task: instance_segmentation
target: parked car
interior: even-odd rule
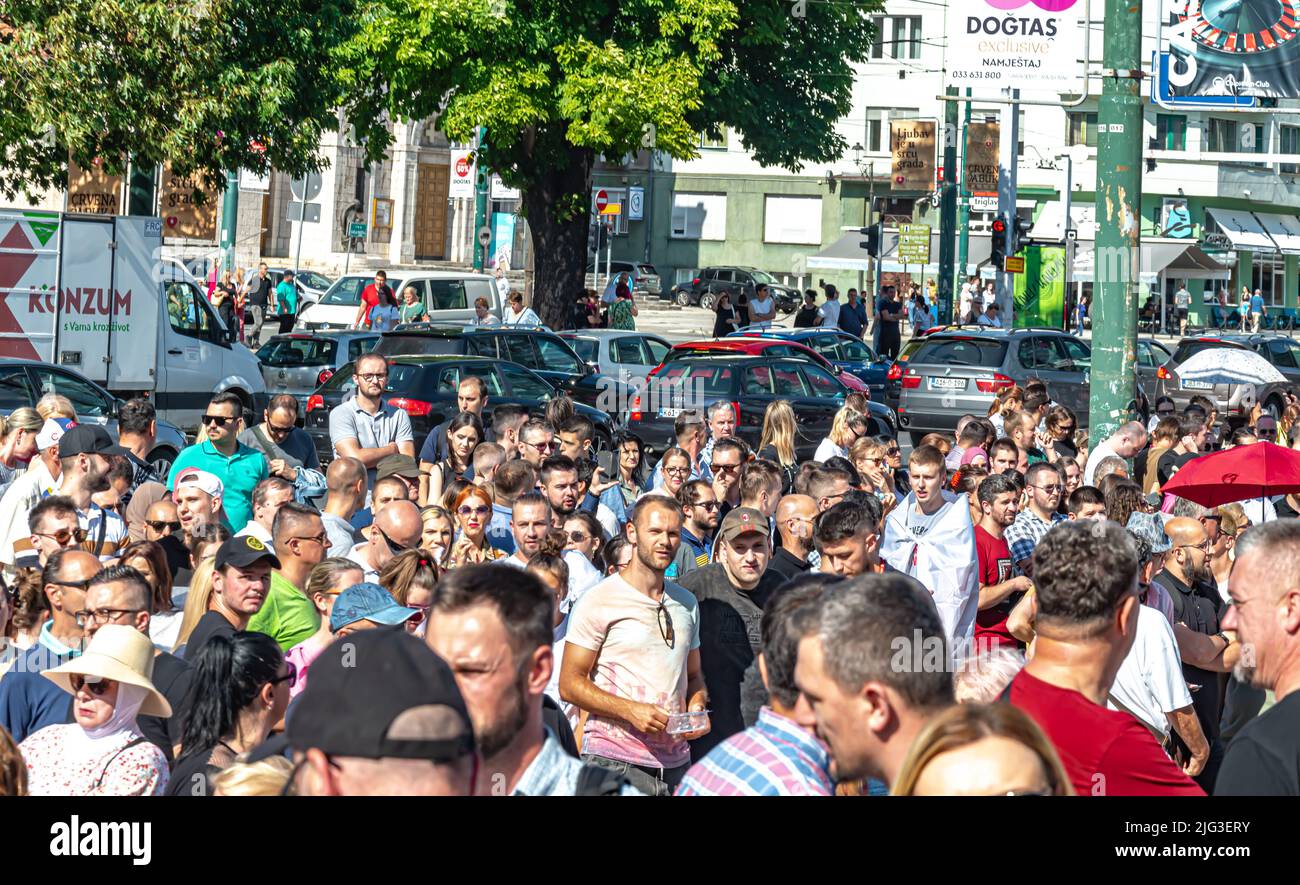
[[[309,395],[343,365],[372,350],[380,338],[380,333],[352,330],[306,333],[293,333],[274,336],[256,352],[269,395],[291,394],[304,406]]]
[[[420,271],[401,271],[387,277],[387,284],[401,303],[403,290],[409,286],[417,290],[418,300],[424,304],[432,320],[442,322],[467,323],[475,316],[474,303],[478,297],[486,297],[491,312],[500,319],[502,308],[494,278],[486,274],[455,271]],[[345,275],[335,282],[318,303],[299,313],[295,330],[310,331],[350,328],[356,318],[362,292],[375,279],[373,272]]]
[[[800,359],[762,355],[723,353],[689,355],[667,361],[652,374],[650,387],[634,400],[628,428],[642,438],[650,452],[658,454],[675,444],[674,421],[684,407],[703,410],[716,401],[732,402],[738,414],[736,435],[754,448],[760,440],[764,411],[774,399],[788,400],[798,415],[796,453],[801,460],[812,457],[822,439],[828,435],[836,412],[842,406],[849,389],[827,370]],[[871,435],[896,436],[898,425],[893,411],[880,403],[870,402]]]
[[[298,308],[300,312],[310,305],[319,302],[335,281],[325,275],[306,269],[300,268],[295,279],[296,287],[299,293],[300,302]],[[267,268],[273,291],[280,284],[286,271],[292,271],[291,267],[276,266]],[[254,267],[246,272],[244,282],[248,283],[257,276],[258,268]],[[246,322],[251,318],[246,310]]]
[[[387,403],[406,411],[410,416],[417,452],[430,430],[458,412],[457,392],[461,379],[470,376],[481,377],[487,386],[488,400],[482,416],[489,425],[493,408],[505,404],[519,404],[539,413],[556,391],[546,380],[537,374],[506,360],[462,355],[400,355],[392,358],[385,393]],[[355,393],[353,363],[342,367],[307,399],[305,426],[323,463],[333,459],[334,455],[329,433],[329,411]],[[609,449],[616,431],[610,416],[577,402],[576,410],[593,421],[596,429],[593,446],[598,452]]]
[[[718,339],[688,342],[675,345],[667,358],[672,359],[701,354],[732,352],[790,358],[804,360],[820,367],[834,375],[849,389],[869,393],[867,384],[847,371],[841,370],[820,354],[803,344],[761,337],[739,335]]]
[[[1287,388],[1300,386],[1300,343],[1288,336],[1260,333],[1192,336],[1180,340],[1171,358],[1156,370],[1156,396],[1170,396],[1179,411],[1186,407],[1194,395],[1204,395],[1215,402],[1222,416],[1247,416],[1257,400],[1275,418],[1280,417],[1286,405],[1284,394]],[[1251,388],[1245,385],[1217,385],[1196,381],[1183,381],[1178,375],[1178,367],[1196,353],[1209,348],[1230,348],[1252,350],[1262,356],[1286,378],[1286,382]]]
[[[1137,340],[1136,369],[1142,401],[1142,412],[1149,415],[1153,408],[1155,400],[1158,395],[1158,371],[1171,357],[1170,351],[1161,343],[1153,339],[1141,339]]]
[[[565,391],[577,402],[615,414],[624,411],[627,400],[625,388],[617,379],[598,373],[589,367],[558,334],[542,327],[463,326],[434,323],[402,324],[384,335],[374,351],[391,357],[424,354],[473,355],[504,359],[534,371],[556,388]]]
[[[659,297],[662,290],[661,278],[656,268],[649,263],[614,260],[608,263],[604,260],[588,262],[586,270],[586,285],[590,288],[602,289],[609,275],[617,276],[622,273],[631,274],[633,281],[633,293]]]
[[[1088,344],[1063,331],[1038,328],[1014,329],[967,328],[945,328],[908,342],[889,373],[889,403],[896,408],[901,426],[908,430],[914,440],[929,432],[954,433],[959,418],[964,414],[985,415],[998,392],[1013,385],[1022,385],[1033,376],[1045,381],[1052,401],[1071,408],[1082,428],[1088,424],[1091,353]],[[1138,387],[1134,385],[1132,407],[1138,408]]]
[[[53,393],[68,397],[80,422],[98,424],[105,427],[113,437],[117,438],[117,416],[123,402],[83,375],[68,368],[24,359],[0,358],[0,412],[6,415],[18,408],[33,405],[44,395]],[[179,451],[188,445],[185,434],[175,425],[158,417],[155,445],[145,458],[161,475],[166,476]]]
[[[674,287],[672,294],[674,302],[682,307],[696,305],[711,311],[716,307],[718,293],[729,291],[738,296],[742,291],[752,298],[757,283],[765,283],[775,300],[779,314],[789,314],[798,309],[801,299],[800,291],[779,283],[769,274],[750,266],[704,267],[690,282]]]
[[[883,402],[886,398],[887,373],[893,362],[879,356],[861,339],[843,330],[814,328],[810,329],[774,329],[753,333],[762,337],[790,341],[805,345],[820,354],[842,371],[850,373],[865,382],[874,397]]]
[[[582,360],[595,371],[627,383],[635,379],[644,379],[652,369],[661,364],[673,345],[662,338],[648,333],[609,329],[589,329],[578,331],[563,331],[556,334],[568,343]]]

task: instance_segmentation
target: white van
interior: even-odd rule
[[[487,274],[453,271],[395,270],[387,273],[387,282],[400,303],[405,303],[401,293],[408,286],[415,287],[430,316],[430,320],[436,322],[467,323],[475,316],[474,303],[479,296],[486,298],[493,314],[501,318],[502,309],[494,277]],[[305,309],[298,315],[295,328],[310,331],[351,328],[357,316],[362,291],[375,280],[373,273],[345,275],[334,282],[319,302]]]
[[[162,220],[148,217],[92,216],[0,208],[0,237],[8,270],[0,276],[0,356],[25,358],[72,367],[122,399],[144,394],[153,398],[160,417],[187,429],[195,429],[212,395],[231,390],[258,416],[268,400],[257,358],[226,329],[206,297],[205,289],[179,262],[162,257]]]

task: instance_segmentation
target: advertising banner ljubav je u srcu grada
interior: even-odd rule
[[[1086,0],[949,0],[947,23],[946,86],[969,87],[977,94],[1016,87],[1024,93],[1080,93],[1083,87]]]

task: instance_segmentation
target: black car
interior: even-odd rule
[[[384,393],[386,402],[408,412],[414,433],[417,453],[431,429],[458,412],[457,392],[461,379],[470,376],[481,377],[487,387],[488,401],[483,414],[484,421],[490,424],[493,407],[505,404],[519,404],[539,413],[556,393],[555,388],[539,375],[505,360],[453,355],[413,355],[390,358],[389,377]],[[329,431],[329,412],[355,392],[353,364],[349,363],[341,368],[308,398],[305,423],[322,463],[334,457]],[[609,449],[616,430],[608,415],[576,402],[577,411],[592,420],[596,428],[593,446],[598,451]]]
[[[627,401],[617,380],[595,372],[577,354],[569,344],[549,329],[538,327],[492,326],[466,326],[431,323],[402,324],[384,335],[373,351],[390,357],[427,354],[480,356],[508,361],[532,370],[547,380],[552,386],[569,394],[575,401],[605,412],[620,412],[615,404]]]
[[[780,284],[770,274],[752,267],[703,267],[693,279],[674,288],[672,292],[673,301],[681,307],[696,305],[710,311],[716,307],[718,294],[731,291],[733,304],[742,291],[751,299],[758,283],[765,284],[774,299],[779,313],[788,315],[798,309],[801,299],[800,291]]]
[[[675,444],[674,421],[684,408],[702,410],[717,401],[733,402],[739,416],[736,434],[754,449],[759,444],[766,407],[774,400],[789,401],[797,417],[796,455],[801,461],[812,457],[823,438],[829,435],[835,414],[843,405],[849,389],[827,370],[801,359],[730,353],[690,355],[664,362],[651,376],[650,384],[633,402],[628,429],[637,434],[651,451],[658,454]],[[870,401],[871,436],[896,436],[898,422],[889,407]]]

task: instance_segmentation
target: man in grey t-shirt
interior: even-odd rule
[[[357,359],[354,370],[355,396],[331,410],[329,424],[331,442],[337,456],[358,458],[366,467],[368,487],[372,489],[375,481],[375,467],[383,458],[396,454],[416,455],[412,428],[407,413],[383,401],[382,396],[387,383],[389,370],[387,358],[379,354],[367,353]]]

